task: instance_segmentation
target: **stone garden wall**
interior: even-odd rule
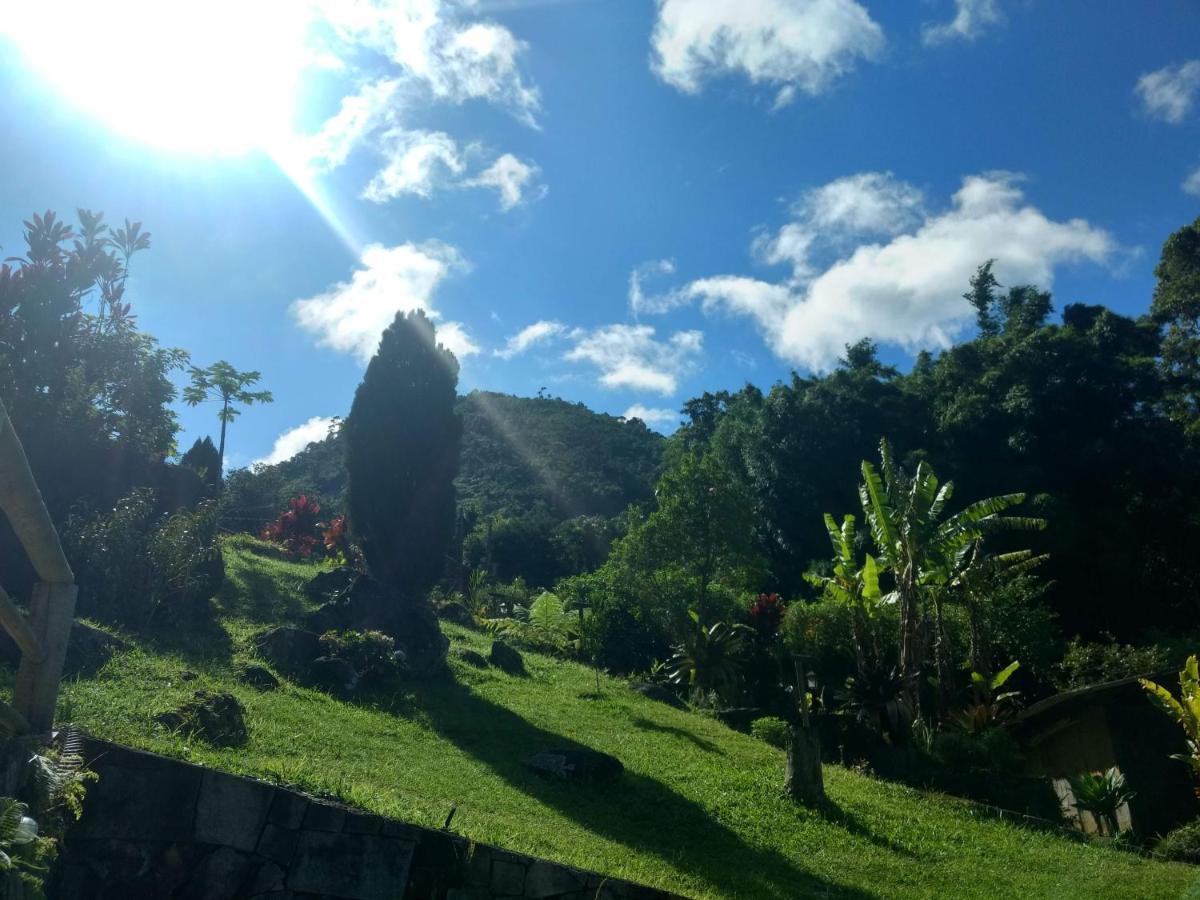
[[[385,819],[247,778],[239,777],[89,738],[86,757],[100,779],[90,786],[82,819],[69,832],[48,887],[50,898],[193,898],[197,900],[335,898],[350,900],[537,898],[552,900],[660,900],[674,895],[468,841],[453,834]]]

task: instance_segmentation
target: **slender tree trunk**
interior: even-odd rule
[[[223,463],[225,448],[227,420],[228,400],[224,400],[221,417],[221,426],[219,448],[219,474],[223,477]]]
[[[807,683],[800,660],[794,660],[801,721],[800,727],[791,727],[788,732],[787,759],[785,790],[789,797],[806,805],[815,806],[824,802],[826,798],[824,789],[819,736],[811,720],[808,698]]]

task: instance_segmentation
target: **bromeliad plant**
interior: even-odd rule
[[[1140,683],[1155,704],[1178,723],[1184,731],[1189,752],[1185,754],[1175,754],[1171,757],[1187,764],[1196,778],[1200,779],[1200,668],[1196,655],[1191,655],[1179,673],[1180,699],[1176,699],[1167,688],[1147,679],[1140,679]],[[1196,793],[1200,797],[1200,787],[1196,787]]]
[[[1115,836],[1119,830],[1117,815],[1119,809],[1135,796],[1136,792],[1128,788],[1124,776],[1117,768],[1113,767],[1104,772],[1085,773],[1070,779],[1070,783],[1076,807],[1091,814],[1102,834],[1109,836]]]
[[[704,626],[697,610],[689,610],[689,618],[693,626],[687,634],[683,642],[674,647],[674,655],[667,661],[667,672],[670,683],[686,686],[690,693],[705,695],[715,692],[722,701],[729,702],[734,699],[741,682],[745,640],[749,630],[746,625],[718,622],[710,626]]]
[[[1021,691],[1003,691],[1004,686],[1020,666],[1019,661],[1014,661],[1001,671],[991,676],[975,671],[971,671],[970,699],[964,706],[950,717],[952,723],[961,730],[970,734],[979,734],[1005,722],[1016,710]]]

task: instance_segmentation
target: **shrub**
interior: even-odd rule
[[[346,630],[327,632],[320,637],[322,653],[348,661],[362,677],[388,678],[399,670],[395,656],[395,642],[393,638],[378,631],[369,630],[365,631]]]
[[[1019,747],[1007,731],[999,727],[993,727],[980,732],[948,731],[939,733],[932,739],[932,755],[949,770],[985,770],[999,772],[1011,771],[1015,767],[1019,754]]]
[[[1154,855],[1164,859],[1200,865],[1200,819],[1188,823],[1170,832],[1161,839],[1154,848]]]
[[[1136,676],[1148,676],[1171,668],[1173,660],[1169,649],[1158,645],[1143,646],[1121,645],[1111,638],[1102,642],[1085,642],[1077,637],[1069,642],[1061,662],[1055,667],[1054,682],[1061,691]]]
[[[788,723],[780,718],[772,716],[757,718],[751,722],[750,730],[752,735],[770,745],[782,749],[786,749],[789,727]]]
[[[321,540],[322,526],[318,519],[321,510],[321,506],[303,494],[288,501],[288,509],[265,527],[260,536],[265,540],[281,545],[293,556],[308,559],[315,552],[320,552],[324,545]]]
[[[80,612],[134,628],[146,627],[154,616],[165,613],[173,620],[195,613],[197,604],[215,594],[223,581],[224,569],[217,537],[217,515],[215,502],[204,502],[162,518],[156,515],[154,493],[147,489],[138,489],[119,501],[110,513],[71,516],[63,530],[64,546],[82,587]]]

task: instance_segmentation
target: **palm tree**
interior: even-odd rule
[[[1006,510],[1025,501],[1024,493],[1008,494],[977,501],[951,516],[944,516],[953,492],[953,481],[941,485],[929,464],[922,460],[911,475],[897,466],[886,438],[880,442],[880,470],[867,461],[862,462],[863,483],[859,487],[860,500],[880,562],[891,573],[895,587],[889,598],[898,602],[900,622],[900,671],[915,710],[919,710],[919,687],[928,619],[933,614],[935,660],[939,684],[948,685],[942,603],[945,590],[957,577],[962,577],[970,552],[987,535],[1000,530],[1036,530],[1046,527],[1043,519],[1001,515]]]
[[[261,373],[257,371],[240,372],[223,359],[207,368],[191,367],[192,383],[183,390],[183,399],[188,405],[193,406],[214,399],[222,404],[218,415],[221,425],[219,448],[219,469],[222,473],[227,424],[240,414],[240,410],[231,404],[236,403],[247,405],[274,402],[270,391],[250,391],[246,389],[261,380]]]

